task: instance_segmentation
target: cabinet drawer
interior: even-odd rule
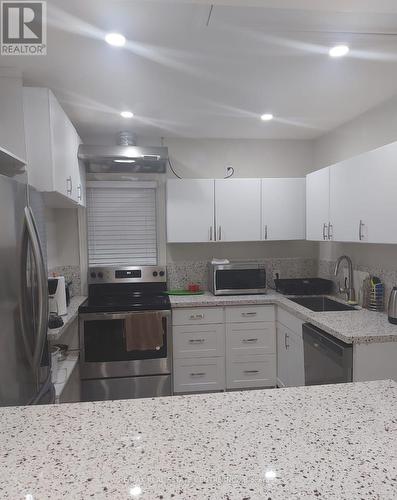
[[[187,308],[185,309],[177,309],[173,311],[173,325],[179,325],[202,324],[210,324],[223,323],[224,319],[223,308]]]
[[[292,314],[286,311],[279,307],[278,306],[277,317],[277,321],[297,334],[301,336],[302,334],[302,327],[303,321],[298,318]]]
[[[276,385],[276,355],[272,354],[271,355],[259,356],[243,356],[240,361],[231,362],[227,366],[227,388],[230,389],[246,388],[263,387],[270,387]]]
[[[229,356],[241,354],[251,354],[255,355],[272,354],[276,353],[276,342],[275,327],[274,323],[266,322],[260,323],[247,323],[249,324],[240,323],[228,324],[226,332],[226,340]]]
[[[226,323],[237,323],[260,322],[275,322],[275,311],[274,306],[235,306],[226,308]]]
[[[225,390],[225,374],[224,357],[219,358],[207,358],[185,359],[176,359],[174,363],[174,392],[197,392],[202,391]]]
[[[173,331],[173,340],[174,358],[211,357],[224,356],[225,350],[225,330],[223,324],[215,324],[213,325],[194,325],[174,326]]]

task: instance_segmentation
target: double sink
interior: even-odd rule
[[[288,297],[291,301],[296,303],[312,311],[317,312],[346,311],[354,311],[358,310],[355,307],[333,300],[323,296],[301,296],[297,297]]]

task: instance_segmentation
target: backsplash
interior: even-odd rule
[[[70,289],[72,298],[74,296],[81,295],[81,281],[80,266],[58,266],[48,270],[49,277],[54,273],[60,276],[64,276],[66,282],[72,282],[71,289]]]
[[[385,289],[385,309],[387,306],[388,298],[393,287],[397,285],[397,269],[384,269],[360,265],[358,265],[353,262],[353,270],[370,274],[372,276],[376,276],[384,283]],[[336,261],[320,260],[318,263],[318,276],[323,278],[330,279],[338,286],[338,281],[343,285],[343,264],[342,266],[339,275],[335,277],[334,272]],[[361,283],[355,283],[356,292],[361,285]]]
[[[299,257],[300,258],[278,258],[256,259],[254,260],[264,264],[266,270],[268,286],[274,289],[273,272],[280,271],[280,278],[313,277],[317,276],[318,266],[318,261],[312,258],[308,259]],[[203,290],[208,290],[208,261],[182,261],[180,262],[172,262],[167,264],[168,284],[168,289],[186,289],[189,283],[199,284]]]

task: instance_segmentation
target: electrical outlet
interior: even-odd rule
[[[277,275],[278,273],[278,278],[281,278],[281,274],[279,270],[275,269],[274,271],[273,269],[273,279],[277,279]]]

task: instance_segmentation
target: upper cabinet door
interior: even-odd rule
[[[167,240],[169,243],[186,242],[203,242],[214,241],[215,237],[214,216],[214,180],[208,179],[172,179],[167,181]]]
[[[257,241],[261,240],[261,179],[226,179],[224,180],[215,180],[216,232],[216,239],[219,241]]]
[[[319,241],[328,239],[328,225],[330,221],[329,213],[330,195],[330,188],[329,167],[324,168],[307,175],[306,180],[306,234],[307,240]]]
[[[264,240],[305,240],[306,214],[305,200],[306,196],[306,183],[304,178],[268,178],[262,180],[262,235]]]
[[[27,153],[28,176],[30,184],[40,191],[44,192],[47,203],[53,206],[76,206],[85,195],[81,192],[83,185],[80,181],[80,168],[78,158],[78,148],[81,141],[73,125],[51,91],[47,88],[25,87],[23,91],[24,97],[24,112]]]
[[[339,163],[330,168],[330,218],[332,226],[332,239],[336,241],[345,242],[357,242],[364,238],[364,228],[359,225],[361,211],[360,192],[362,188],[361,184],[367,182],[365,178],[367,171],[367,155],[362,155]]]
[[[357,189],[355,196],[359,210],[359,216],[356,222],[355,233],[360,236],[360,240],[372,243],[397,243],[397,143],[392,143],[370,152],[365,155],[365,160],[357,171],[356,183]]]

